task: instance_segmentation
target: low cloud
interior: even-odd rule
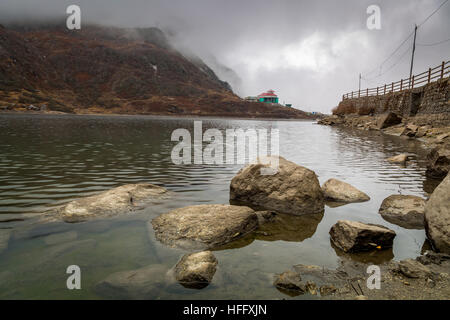
[[[229,0],[157,0],[148,1],[140,0],[119,1],[93,0],[88,1],[26,0],[3,0],[0,4],[0,23],[36,21],[65,17],[65,9],[70,4],[79,4],[82,10],[82,21],[122,27],[159,27],[171,35],[171,41],[181,50],[194,53],[212,65],[220,76],[228,80],[240,96],[255,95],[268,89],[275,89],[282,100],[304,110],[328,112],[339,102],[343,93],[357,89],[359,72],[363,74],[362,87],[373,87],[408,77],[412,37],[381,67],[379,66],[389,55],[413,30],[415,23],[420,23],[441,4],[444,0],[380,0],[376,2],[364,0],[322,1],[269,0],[249,0],[245,1]],[[418,44],[431,44],[450,38],[450,2],[444,6],[419,29],[417,39]],[[449,58],[450,42],[434,46],[417,46],[414,72],[419,73]],[[366,26],[367,7],[373,3],[381,7],[381,30],[368,30]]]

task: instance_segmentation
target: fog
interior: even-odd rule
[[[280,98],[280,102],[291,103],[294,107],[309,111],[328,112],[341,101],[342,94],[358,89],[359,72],[363,74],[362,88],[380,86],[409,76],[413,36],[398,47],[414,31],[414,24],[420,24],[445,1],[443,0],[381,0],[377,1],[355,0],[326,1],[264,0],[175,0],[153,1],[135,0],[121,1],[91,0],[87,1],[35,0],[2,0],[0,4],[0,24],[25,23],[32,21],[45,21],[52,18],[66,18],[66,8],[70,3],[81,6],[82,23],[93,23],[123,27],[159,27],[168,34],[173,45],[183,52],[196,54],[212,67],[223,80],[228,81],[239,96],[256,95],[269,89],[274,89]],[[435,44],[450,38],[450,2],[446,2],[437,12],[418,28],[416,49],[413,73],[420,73],[450,58],[450,41]],[[373,3],[381,8],[381,30],[369,30],[366,23],[370,15],[365,11]],[[231,68],[233,72],[220,66]]]

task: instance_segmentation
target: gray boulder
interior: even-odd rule
[[[368,251],[377,248],[384,249],[391,248],[393,244],[393,240],[396,235],[395,232],[383,226],[372,224],[368,224],[354,221],[340,220],[335,224],[334,224],[330,230],[331,241],[332,241],[334,245],[345,252],[353,252]]]
[[[370,200],[370,198],[368,195],[347,183],[336,179],[329,179],[323,184],[322,188],[323,194],[324,192],[325,199],[338,202],[352,203],[353,202],[362,202]]]
[[[450,148],[444,146],[442,147],[436,147],[430,151],[430,152],[427,156],[427,164],[426,175],[431,178],[440,179],[444,178],[448,173],[450,169]]]
[[[204,249],[216,247],[233,241],[254,230],[258,227],[258,217],[253,209],[243,206],[239,206],[219,204],[212,205],[197,205],[176,209],[161,215],[151,221],[155,233],[156,239],[169,246],[187,249]]]
[[[424,229],[424,219],[425,199],[417,196],[407,195],[392,195],[384,199],[380,207],[379,212],[384,219],[389,222],[410,229]]]
[[[270,175],[261,175],[261,169],[270,167],[260,163],[249,165],[239,171],[236,176],[232,179],[230,186],[230,201],[251,205],[257,207],[284,213],[298,215],[323,212],[324,208],[324,204],[323,195],[316,175],[313,171],[289,161],[279,156],[279,165],[277,173]]]
[[[98,217],[112,216],[124,213],[128,213],[138,209],[140,205],[148,201],[164,198],[168,195],[168,191],[164,188],[150,184],[131,184],[125,185],[91,196],[72,201],[58,210],[58,214],[65,222],[78,222]]]
[[[425,229],[428,237],[439,252],[450,254],[450,173],[438,186],[434,191],[425,206]]]
[[[175,267],[175,276],[177,281],[185,287],[189,288],[200,289],[206,287],[211,282],[216,271],[216,267],[218,263],[214,255],[209,250],[200,252],[184,255]]]

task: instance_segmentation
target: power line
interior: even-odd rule
[[[365,74],[368,75],[379,69],[381,70],[383,66],[394,54],[398,52],[398,51],[415,33],[415,31],[412,31],[407,37],[407,38],[403,40],[397,48],[376,68]],[[424,24],[437,12],[450,0],[446,0],[438,7],[419,24],[418,24],[416,28],[420,27]],[[397,63],[396,63],[387,70],[385,72],[381,73],[377,76],[370,79],[374,79],[379,77],[387,72],[393,68],[409,50],[409,47],[408,50],[404,53],[402,55],[398,61]],[[443,43],[447,41],[450,41],[450,39],[440,42]],[[430,44],[432,45],[436,45],[441,43],[434,43],[436,44]]]
[[[398,60],[387,69],[383,72],[378,75],[371,78],[367,79],[363,77],[362,79],[366,81],[371,81],[380,77],[384,75],[390,71],[401,62],[407,53],[410,52],[410,48],[408,47],[401,55]]]
[[[450,0],[445,0],[441,5],[426,18],[423,22],[418,25],[419,28],[421,26],[426,22],[438,11]]]
[[[450,41],[450,38],[439,42],[428,44],[415,44],[418,46],[433,46],[437,45]]]

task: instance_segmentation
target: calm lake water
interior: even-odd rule
[[[408,194],[428,197],[434,186],[424,178],[426,150],[417,141],[383,135],[379,133],[320,126],[308,121],[268,121],[250,120],[165,118],[141,116],[95,116],[2,114],[0,118],[0,229],[11,233],[8,248],[0,254],[0,299],[102,299],[94,290],[95,284],[114,272],[135,269],[153,264],[162,264],[168,269],[174,266],[184,252],[166,247],[154,239],[153,230],[147,230],[147,221],[174,208],[198,204],[229,203],[229,183],[242,165],[173,165],[171,159],[171,150],[176,143],[171,141],[171,132],[177,128],[186,128],[193,134],[193,120],[202,120],[204,129],[217,128],[223,131],[228,128],[277,128],[280,133],[280,154],[287,159],[314,170],[322,183],[331,177],[343,180],[366,192],[372,199],[368,202],[344,205],[339,207],[327,206],[324,214],[311,217],[297,217],[285,216],[282,224],[268,227],[215,252],[219,265],[212,283],[202,290],[188,289],[168,280],[151,296],[141,297],[153,299],[292,299],[279,291],[272,285],[274,274],[283,272],[298,264],[313,264],[334,269],[342,258],[377,263],[416,257],[426,245],[424,230],[407,230],[386,221],[377,213],[382,200],[392,194]],[[56,222],[42,224],[36,221],[39,214],[76,198],[94,194],[123,184],[147,182],[163,186],[174,192],[173,198],[130,215],[75,224]],[[393,249],[360,255],[344,255],[331,246],[328,231],[339,218],[386,225],[397,233]],[[66,267],[74,264],[81,267],[82,290],[67,290],[66,285]],[[389,163],[385,159],[401,152],[415,153],[417,157],[406,167]],[[65,232],[69,239],[57,241],[52,235]],[[305,295],[294,299],[309,299],[315,296]],[[158,278],[166,278],[163,271]]]

